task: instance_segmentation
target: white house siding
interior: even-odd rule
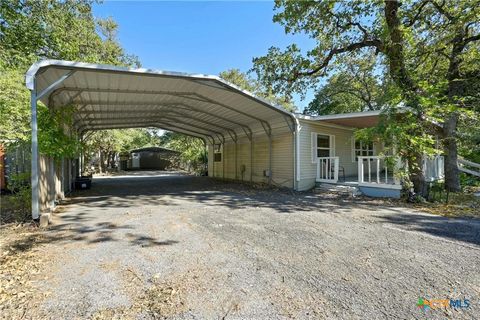
[[[345,176],[357,176],[357,162],[352,161],[352,143],[354,130],[326,124],[322,124],[307,120],[300,119],[300,124],[301,127],[299,136],[300,140],[300,180],[298,184],[298,190],[307,190],[315,186],[316,170],[316,164],[312,162],[312,150],[311,137],[313,132],[335,135],[335,156],[339,156],[339,165],[345,169]]]
[[[236,150],[237,150],[236,171],[235,168],[235,143],[229,138],[223,146],[222,161],[213,163],[213,145],[209,144],[209,175],[219,178],[234,179],[246,181],[250,181],[250,175],[252,171],[252,181],[257,182],[268,183],[268,177],[264,176],[264,171],[269,169],[269,142],[267,134],[256,131],[253,140],[253,165],[251,165],[251,144],[247,137],[243,136],[238,138]],[[294,187],[294,165],[293,142],[293,134],[287,129],[286,124],[277,123],[278,127],[272,126],[272,184],[278,186],[292,188]],[[242,175],[242,166],[244,166],[245,169]]]

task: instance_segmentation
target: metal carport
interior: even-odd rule
[[[285,156],[291,158],[291,185],[295,189],[296,153],[298,146],[297,122],[294,115],[259,98],[215,76],[130,68],[56,60],[45,60],[32,65],[26,75],[26,86],[31,92],[32,134],[32,215],[34,219],[39,218],[40,212],[39,160],[37,134],[37,100],[42,102],[51,109],[74,105],[75,111],[72,132],[82,139],[88,131],[117,128],[154,127],[186,134],[204,139],[212,151],[215,144],[232,144],[234,148],[234,178],[238,180],[237,143],[244,138],[249,141],[250,182],[254,180],[254,159],[258,151],[254,151],[254,140],[259,137],[267,138],[265,144],[268,154],[268,162],[264,171],[269,184],[277,172],[272,171],[274,135],[278,135],[278,143],[286,138],[281,134],[289,133],[292,147]],[[212,175],[216,177],[215,162],[211,160],[209,151],[209,167],[213,165]],[[223,177],[225,177],[226,160],[222,160]]]

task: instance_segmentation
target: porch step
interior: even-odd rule
[[[321,182],[323,183],[316,183],[316,186],[314,191],[317,193],[335,193],[345,195],[353,196],[357,196],[361,195],[361,193],[358,187],[353,185],[337,184],[325,183]]]

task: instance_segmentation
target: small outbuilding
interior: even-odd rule
[[[178,167],[180,153],[176,151],[164,148],[158,147],[147,147],[133,150],[129,152],[128,162],[127,165],[127,169],[132,170],[152,169],[159,170],[165,170],[169,168]]]

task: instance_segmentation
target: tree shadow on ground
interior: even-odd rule
[[[175,199],[188,200],[207,205],[225,206],[231,209],[240,209],[261,207],[270,208],[283,213],[314,210],[321,211],[328,211],[332,208],[370,208],[374,206],[385,206],[386,202],[367,198],[354,198],[348,193],[336,194],[332,193],[320,195],[310,192],[294,192],[287,189],[275,188],[210,178],[206,177],[178,176],[166,175],[168,176],[149,177],[148,179],[132,177],[128,179],[121,177],[104,178],[92,184],[92,189],[75,193],[70,203],[84,207],[86,211],[91,208],[130,208],[141,203],[145,206],[176,206]]]
[[[274,188],[205,177],[196,177],[184,175],[162,175],[145,178],[133,177],[108,177],[94,182],[91,190],[77,192],[72,199],[71,203],[81,207],[80,212],[67,212],[60,217],[65,223],[64,228],[72,223],[84,223],[101,213],[103,208],[123,208],[134,211],[139,205],[146,206],[177,206],[176,200],[186,200],[206,207],[217,206],[226,207],[231,210],[246,209],[269,208],[280,214],[311,212],[329,214],[354,215],[359,208],[371,212],[381,211],[383,213],[375,216],[370,215],[374,220],[403,226],[407,230],[422,232],[437,236],[480,245],[479,223],[472,224],[463,220],[455,220],[418,213],[410,213],[408,209],[397,208],[403,204],[395,200],[386,200],[363,197],[353,197],[348,193],[328,193],[318,194],[311,192],[296,192],[286,189]],[[92,227],[78,226],[77,237],[87,233],[97,232],[99,236],[95,242],[114,241],[111,230],[105,226],[97,226],[90,231]],[[169,245],[175,242],[150,239],[146,236],[138,235],[136,239],[129,239],[133,244],[146,246],[155,245]],[[127,225],[116,228],[128,229],[132,227]]]
[[[398,213],[387,215],[375,215],[379,222],[391,224],[396,226],[406,231],[412,231],[424,233],[443,238],[469,243],[480,246],[480,220],[474,219],[461,219],[449,218],[425,214],[418,214],[402,212],[398,212],[400,210],[394,210]]]
[[[122,230],[132,230],[134,227],[127,225],[119,225],[108,222],[99,222],[92,226],[87,226],[80,223],[75,224],[68,222],[49,226],[46,230],[37,229],[37,232],[33,232],[24,237],[17,239],[5,245],[15,254],[24,253],[44,244],[51,244],[55,243],[64,244],[86,245],[118,241],[126,241],[133,246],[148,247],[167,246],[179,243],[178,241],[169,239],[161,240],[146,235],[131,233],[115,232]]]

